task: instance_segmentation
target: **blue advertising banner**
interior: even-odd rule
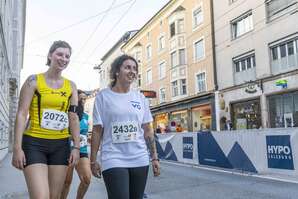
[[[183,158],[189,159],[193,159],[193,137],[183,137]]]
[[[290,138],[290,135],[275,135],[271,136],[266,136],[267,152],[268,169],[269,168],[274,168],[281,169],[294,170],[294,167],[292,153]]]

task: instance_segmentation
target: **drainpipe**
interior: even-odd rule
[[[214,18],[214,13],[213,0],[210,0],[210,10],[211,28],[211,34],[212,46],[213,70],[214,85],[215,93],[214,91],[215,97],[215,102],[214,100],[215,106],[214,106],[215,108],[216,126],[216,130],[219,131],[220,131],[220,114],[219,99],[219,95],[217,78],[216,59],[215,41]]]

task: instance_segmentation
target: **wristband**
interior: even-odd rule
[[[80,147],[73,146],[72,149],[75,149],[80,151]]]
[[[151,161],[151,162],[156,161],[160,162],[158,161],[160,161],[159,158],[153,158]]]

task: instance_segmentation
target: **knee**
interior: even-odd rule
[[[85,186],[89,186],[89,185],[91,181],[91,174],[89,175],[85,175],[81,177],[81,183],[85,185]]]

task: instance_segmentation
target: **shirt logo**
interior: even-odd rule
[[[55,92],[57,91],[52,91],[51,94],[58,94],[62,97],[66,97],[66,92],[65,91]]]
[[[136,109],[141,110],[141,107],[140,102],[132,101],[130,101],[131,104],[133,108],[138,108]]]

